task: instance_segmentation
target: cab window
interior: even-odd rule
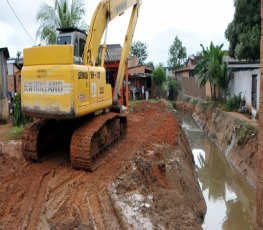
[[[86,41],[83,39],[79,39],[79,53],[80,57],[82,57],[84,50]]]
[[[79,39],[75,38],[74,47],[74,55],[75,57],[79,57],[79,49],[78,40]]]
[[[71,44],[71,36],[61,36],[57,38],[57,44],[60,45],[67,45]]]

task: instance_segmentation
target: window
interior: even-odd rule
[[[86,41],[83,39],[79,39],[79,53],[80,57],[82,57],[84,50]]]
[[[78,40],[79,39],[75,38],[74,47],[74,55],[75,57],[79,57],[79,49],[77,48],[79,48],[78,44]]]
[[[60,45],[64,45],[71,44],[71,36],[60,36],[62,37],[58,37],[57,40],[57,44]]]

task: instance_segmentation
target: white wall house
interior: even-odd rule
[[[176,78],[175,77],[175,75],[173,71],[174,71],[173,68],[169,67],[164,67],[166,74],[167,81],[168,80]]]
[[[232,80],[230,81],[229,86],[229,92],[230,96],[237,95],[240,93],[242,98],[245,97],[246,101],[246,105],[253,110],[258,110],[259,106],[260,86],[260,66],[259,62],[238,61],[229,58],[227,61],[228,67],[230,69],[234,72],[234,76]]]

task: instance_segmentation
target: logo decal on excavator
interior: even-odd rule
[[[72,89],[72,85],[70,83],[66,83],[63,81],[39,81],[35,80],[37,81],[25,81],[23,85],[23,89],[24,93],[29,94],[38,94],[57,95],[62,95],[71,93]]]
[[[88,73],[86,72],[78,72],[78,79],[88,79]]]

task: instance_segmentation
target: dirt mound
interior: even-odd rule
[[[101,165],[95,172],[91,173],[72,169],[69,160],[69,152],[62,147],[48,153],[42,163],[27,163],[21,156],[21,143],[17,143],[14,148],[9,148],[9,151],[2,151],[0,155],[0,229],[124,229],[128,228],[141,229],[162,228],[181,229],[200,229],[201,220],[205,213],[205,205],[197,181],[191,154],[187,148],[188,143],[184,142],[175,118],[169,111],[163,102],[157,103],[143,103],[131,109],[128,115],[128,133],[125,139],[110,148]],[[1,142],[2,150],[7,148],[8,142]],[[129,218],[130,214],[137,217]]]

